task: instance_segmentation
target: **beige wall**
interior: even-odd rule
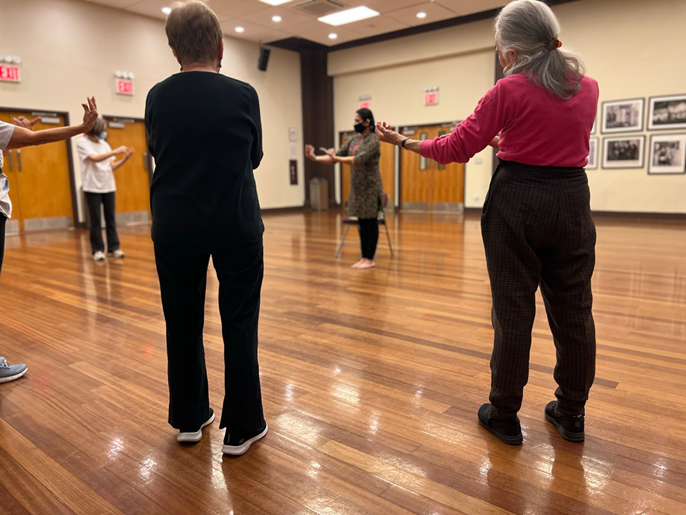
[[[439,122],[463,118],[471,113],[478,100],[492,84],[494,79],[493,21],[483,21],[438,31],[332,53],[329,59],[329,74],[334,76],[336,131],[347,130],[360,95],[370,94],[372,107],[377,117],[398,125]],[[670,94],[686,93],[686,68],[683,57],[686,40],[683,22],[686,17],[686,3],[682,0],[582,0],[554,7],[563,29],[561,38],[565,47],[579,54],[585,62],[588,73],[600,82],[601,101],[642,97]],[[630,170],[589,170],[593,210],[606,211],[686,213],[686,175],[668,176],[648,176],[646,169],[650,134],[662,133],[643,131],[646,136],[646,168]],[[467,164],[466,171],[466,206],[481,206],[488,187],[492,163],[488,149]],[[425,108],[422,104],[423,87],[437,84],[440,88],[440,106]]]
[[[154,85],[179,69],[167,45],[163,21],[145,17],[80,1],[60,0],[0,0],[0,54],[19,55],[23,61],[21,66],[22,84],[0,83],[0,107],[17,107],[46,110],[69,111],[72,123],[80,119],[80,104],[88,94],[96,96],[102,114],[143,118],[146,93]],[[288,127],[296,127],[300,139],[302,132],[302,118],[299,56],[292,52],[273,49],[267,73],[257,71],[258,44],[226,38],[222,73],[250,83],[257,89],[261,102],[264,136],[265,158],[255,175],[263,208],[302,206],[304,201],[302,143],[298,141],[299,186],[290,186],[288,168],[289,151]],[[135,72],[135,97],[124,97],[114,93],[114,70]],[[78,181],[80,185],[79,163],[75,163]]]

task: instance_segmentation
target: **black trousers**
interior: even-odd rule
[[[204,310],[208,264],[211,256],[219,282],[219,306],[224,344],[225,392],[220,427],[227,427],[231,431],[251,433],[262,429],[264,423],[258,362],[258,327],[261,288],[263,277],[263,248],[261,240],[243,245],[227,246],[155,245],[155,255],[167,332],[168,376],[170,394],[169,423],[179,430],[197,430],[209,415],[208,383],[203,342]]]
[[[116,226],[115,211],[115,193],[98,193],[84,192],[89,210],[90,220],[90,240],[93,254],[99,251],[104,252],[105,250],[102,234],[101,219],[101,203],[103,207],[106,225],[107,247],[107,252],[112,252],[120,248],[120,243],[118,237]]]
[[[1,273],[4,257],[5,241],[5,237],[7,217],[0,213],[0,271]]]
[[[371,218],[367,219],[359,219],[359,223],[358,225],[361,243],[362,257],[368,259],[373,260],[376,252],[379,236],[379,227],[377,218]]]
[[[492,292],[492,320],[495,333],[494,349],[491,361],[492,380],[490,398],[492,406],[490,416],[494,418],[512,417],[521,407],[524,387],[528,380],[531,334],[536,310],[535,293],[540,286],[556,350],[557,362],[553,375],[559,387],[556,392],[559,415],[582,415],[595,374],[596,342],[592,306],[591,278],[594,270],[596,233],[590,210],[590,196],[586,174],[583,169],[536,167],[503,161],[494,175],[482,213],[482,231]]]

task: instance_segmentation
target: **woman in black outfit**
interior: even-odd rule
[[[223,35],[216,15],[202,3],[193,2],[174,9],[167,18],[166,31],[170,46],[181,67],[181,72],[156,85],[148,94],[145,118],[149,139],[149,150],[157,164],[151,187],[152,235],[167,330],[168,371],[170,396],[169,423],[179,431],[178,442],[198,442],[202,437],[202,429],[215,419],[210,407],[203,341],[204,305],[208,264],[211,257],[220,284],[219,302],[225,351],[225,393],[220,428],[226,427],[223,452],[230,455],[242,455],[256,441],[265,436],[268,430],[263,414],[257,353],[260,294],[263,276],[263,227],[253,171],[262,159],[262,135],[258,96],[250,85],[219,74],[223,52]]]

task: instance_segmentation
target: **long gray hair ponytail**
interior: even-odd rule
[[[581,89],[580,83],[584,73],[583,63],[575,55],[558,49],[560,28],[557,18],[550,7],[538,0],[515,0],[503,8],[496,20],[496,41],[503,55],[514,50],[518,55],[512,66],[505,70],[506,75],[523,73],[534,83],[541,86],[561,99],[566,100],[570,98]]]

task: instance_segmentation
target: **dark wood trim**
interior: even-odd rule
[[[303,118],[303,135],[304,143],[313,145],[316,149],[321,147],[330,148],[335,146],[334,131],[335,133],[334,118],[333,78],[328,75],[328,53],[325,49],[317,48],[304,48],[300,50],[301,64]],[[304,169],[305,206],[310,207],[309,181],[314,178],[323,178],[327,180],[329,185],[329,206],[336,206],[335,193],[335,166],[314,162],[306,158]]]

